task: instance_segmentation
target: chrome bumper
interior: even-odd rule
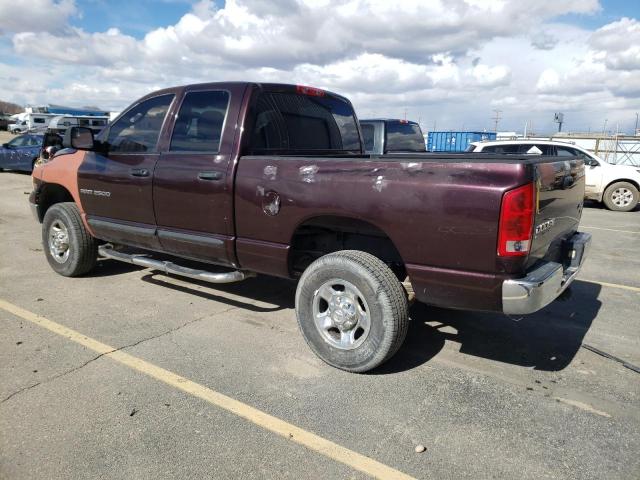
[[[528,314],[539,310],[555,300],[573,281],[580,270],[587,256],[591,241],[591,234],[579,232],[572,236],[568,243],[566,250],[569,259],[566,267],[559,263],[553,262],[548,262],[528,273],[526,277],[519,279],[512,279],[504,281],[502,287],[502,298],[503,312],[509,314]]]

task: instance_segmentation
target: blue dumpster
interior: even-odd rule
[[[431,152],[461,152],[465,151],[468,145],[472,142],[487,140],[496,140],[496,132],[488,132],[466,131],[462,132],[446,131],[433,131],[428,133],[427,146],[427,150]]]

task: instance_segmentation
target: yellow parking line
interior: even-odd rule
[[[33,323],[132,369],[137,371],[245,419],[265,429],[306,447],[311,450],[373,477],[383,479],[399,479],[408,480],[413,478],[373,459],[358,453],[248,405],[139,358],[114,348],[39,315],[0,299],[0,308],[16,316]]]
[[[608,228],[591,226],[585,225],[581,225],[581,227],[589,229],[593,229],[609,231],[625,233],[638,234],[640,234],[640,231],[635,231],[623,230]]]
[[[615,288],[628,290],[636,292],[640,292],[640,288],[626,285],[616,284],[598,281],[587,279],[580,278],[581,281],[593,283],[612,288]]]

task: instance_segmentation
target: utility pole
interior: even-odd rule
[[[606,128],[608,120],[609,119],[605,119],[604,122],[603,126],[602,135],[604,136],[606,132]]]
[[[635,125],[634,136],[637,135],[638,135],[638,124],[639,114],[640,113],[636,112],[636,120]]]
[[[495,115],[492,117],[491,117],[494,122],[494,131],[497,133],[498,124],[501,118],[502,110],[496,109],[493,110],[493,111]]]

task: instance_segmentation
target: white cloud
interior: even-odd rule
[[[596,13],[600,8],[598,0],[538,0],[524,8],[518,0],[405,0],[402,5],[384,0],[273,0],[229,0],[222,6],[202,0],[174,24],[151,30],[139,40],[107,25],[103,32],[90,33],[73,26],[73,17],[81,14],[72,1],[32,0],[45,3],[61,15],[54,30],[36,22],[20,24],[13,13],[11,24],[13,54],[21,58],[22,66],[0,65],[0,92],[19,102],[67,103],[74,105],[97,104],[105,108],[120,109],[143,94],[165,86],[208,81],[245,80],[302,83],[330,89],[350,97],[361,116],[384,115],[421,117],[429,127],[434,119],[444,128],[474,128],[491,127],[492,108],[503,108],[504,124],[519,125],[534,117],[540,125],[554,111],[576,112],[567,116],[567,128],[579,116],[598,115],[598,108],[615,108],[621,118],[638,106],[640,38],[638,19],[620,19],[594,32],[565,24],[552,23],[558,15]]]
[[[623,18],[620,20],[609,24],[597,30],[592,36],[589,43],[594,50],[599,53],[607,66],[614,70],[640,70],[640,23],[637,19]]]
[[[59,32],[63,30],[67,23],[68,19],[72,16],[77,14],[77,9],[74,0],[4,0],[0,2],[0,35],[9,33],[30,31],[37,32]]]

